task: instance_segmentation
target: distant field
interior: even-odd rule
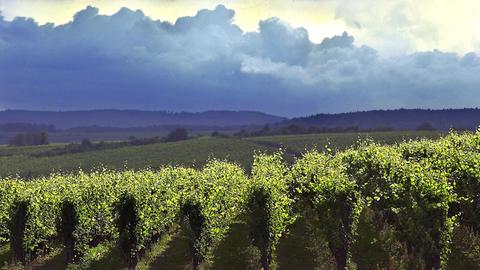
[[[120,132],[98,132],[62,131],[57,132],[50,132],[48,135],[50,142],[55,143],[59,143],[80,142],[84,139],[89,139],[93,141],[104,141],[127,140],[131,136],[135,136],[139,138],[160,136],[159,137],[167,136],[168,132],[167,131],[157,132],[153,131],[149,132],[144,131],[134,132],[130,131]],[[7,144],[11,138],[13,138],[18,132],[0,132],[0,144]]]
[[[33,176],[45,174],[54,171],[72,171],[80,169],[91,170],[102,166],[111,169],[120,169],[124,167],[139,169],[148,167],[157,168],[163,165],[172,165],[201,166],[210,158],[214,158],[224,159],[235,162],[245,167],[251,164],[254,150],[269,150],[265,147],[259,146],[251,142],[237,139],[225,139],[201,138],[181,142],[171,143],[163,143],[140,146],[132,146],[115,149],[48,157],[35,158],[28,155],[29,152],[39,152],[34,148],[29,148],[28,151],[20,151],[16,155],[5,157],[0,157],[0,175],[6,175],[19,174],[23,176]],[[0,154],[10,152],[12,147],[0,148]]]
[[[356,144],[359,141],[370,139],[376,142],[384,144],[392,144],[406,140],[423,138],[436,139],[446,134],[445,132],[431,131],[399,131],[397,132],[383,132],[361,133],[346,133],[324,134],[291,135],[258,137],[248,138],[245,140],[256,142],[257,144],[272,145],[276,144],[282,146],[288,150],[298,153],[304,153],[305,151],[315,149],[323,152],[328,144],[332,150],[341,150]]]
[[[155,168],[167,165],[201,166],[210,158],[216,158],[235,162],[249,171],[252,161],[252,157],[255,151],[273,152],[281,147],[286,149],[287,160],[293,160],[292,156],[297,156],[309,149],[317,149],[321,151],[325,150],[325,145],[329,144],[331,149],[343,149],[355,144],[359,140],[370,138],[375,141],[388,144],[416,138],[439,138],[443,133],[437,132],[378,132],[369,134],[365,133],[319,134],[258,137],[253,137],[241,139],[233,138],[218,138],[204,137],[181,142],[156,144],[140,146],[130,146],[116,149],[104,150],[49,157],[32,157],[31,154],[38,153],[62,146],[62,144],[55,144],[43,146],[16,147],[0,146],[0,176],[15,175],[30,177],[48,174],[55,171],[75,171],[81,168],[88,171],[102,166],[111,169],[120,169],[125,167],[139,169],[148,167]]]

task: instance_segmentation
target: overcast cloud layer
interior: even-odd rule
[[[477,107],[480,101],[480,59],[474,52],[461,55],[437,51],[422,52],[390,58],[380,57],[374,48],[354,45],[354,38],[346,33],[323,40],[320,44],[312,43],[306,30],[302,28],[292,28],[288,23],[276,18],[260,21],[258,32],[245,32],[231,22],[236,12],[218,5],[215,10],[200,10],[196,16],[179,18],[174,24],[150,19],[141,12],[123,9],[111,16],[99,15],[97,8],[89,7],[77,13],[72,22],[58,26],[48,24],[40,26],[31,19],[19,18],[9,21],[0,16],[0,108],[62,110],[108,108],[131,108],[157,110],[198,111],[213,109],[256,110],[287,116],[292,116],[324,112],[339,112],[374,109],[405,108],[436,108]]]

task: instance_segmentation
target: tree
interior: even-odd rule
[[[172,142],[184,140],[188,139],[188,131],[184,128],[176,128],[176,129],[170,132],[166,138],[167,143],[168,142]]]
[[[18,146],[39,145],[43,145],[48,144],[48,134],[45,132],[40,132],[38,133],[19,133],[14,136],[9,142],[10,145]]]
[[[246,137],[250,135],[245,129],[241,129],[240,131],[233,134],[234,136],[241,137]]]
[[[301,134],[305,133],[305,130],[300,126],[296,124],[291,124],[284,128],[283,127],[283,132],[286,134]]]
[[[436,130],[430,123],[426,122],[424,123],[423,123],[416,127],[416,130],[419,131],[434,131]]]
[[[83,139],[81,143],[81,146],[87,148],[91,147],[92,146],[92,142],[88,139]]]
[[[270,128],[269,124],[265,124],[261,131],[266,134],[266,133],[270,132]]]
[[[45,132],[40,132],[42,133],[38,133],[36,137],[36,140],[34,140],[36,145],[43,145],[48,144],[48,134]]]
[[[15,146],[24,146],[25,144],[25,135],[22,133],[18,133],[10,140],[9,144]]]

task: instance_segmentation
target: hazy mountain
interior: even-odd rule
[[[41,129],[47,131],[58,129],[69,129],[73,131],[106,131],[115,132],[124,129],[169,130],[177,126],[190,127],[194,129],[210,127],[210,129],[230,127],[261,126],[268,123],[274,126],[285,126],[294,124],[305,127],[335,128],[356,127],[361,130],[367,129],[392,128],[396,130],[414,130],[421,125],[428,123],[434,128],[440,130],[447,130],[451,128],[464,129],[476,129],[480,124],[480,109],[453,109],[435,110],[413,109],[401,109],[397,110],[380,110],[331,114],[318,114],[310,116],[288,119],[255,111],[208,111],[195,113],[187,112],[124,110],[67,111],[61,112],[14,110],[0,111],[0,129],[4,131],[24,131]]]
[[[56,131],[56,128],[52,125],[39,124],[19,123],[6,123],[4,124],[0,124],[0,132],[52,132]]]
[[[421,125],[427,123],[439,130],[449,130],[450,128],[465,129],[476,129],[480,124],[480,109],[477,108],[473,109],[450,109],[436,110],[414,109],[384,110],[379,110],[356,112],[333,114],[318,114],[306,117],[294,118],[283,122],[279,125],[287,125],[294,124],[305,127],[314,126],[325,128],[348,127],[356,126],[360,129],[372,129],[388,127],[398,130],[414,130]]]
[[[7,110],[5,111],[0,111],[0,124],[13,123],[25,123],[34,124],[53,125],[58,129],[66,129],[74,127],[94,126],[107,127],[117,127],[121,128],[155,126],[163,125],[180,126],[217,126],[221,127],[230,126],[261,125],[268,123],[274,123],[287,119],[259,112],[249,111],[208,111],[195,113],[189,112],[146,111],[134,110],[102,110],[80,111],[62,111],[58,112],[44,111]]]

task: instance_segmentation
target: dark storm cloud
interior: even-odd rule
[[[234,11],[218,5],[214,10],[200,10],[195,16],[179,18],[174,24],[151,19],[138,10],[134,11],[124,8],[111,16],[99,15],[98,9],[89,7],[77,13],[71,22],[57,26],[51,24],[41,25],[30,19],[22,18],[6,21],[0,16],[0,108],[48,109],[52,110],[63,109],[124,108],[182,110],[193,111],[212,109],[226,109],[259,110],[287,116],[324,112],[334,112],[383,108],[414,107],[476,107],[480,100],[480,59],[474,52],[463,56],[437,51],[423,52],[386,59],[380,57],[374,49],[366,46],[355,46],[353,37],[346,33],[323,40],[320,44],[312,43],[305,28],[294,28],[276,17],[260,21],[258,32],[245,32],[233,23]]]

